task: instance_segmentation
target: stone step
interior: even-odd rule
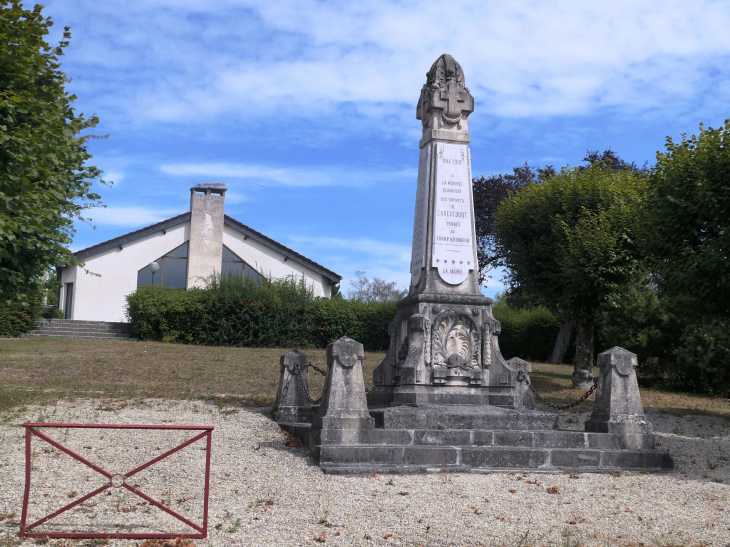
[[[40,337],[86,339],[131,339],[131,325],[127,323],[121,323],[97,321],[84,321],[61,319],[48,319],[38,322],[37,327],[26,335],[30,337]]]
[[[60,319],[45,319],[37,323],[37,328],[54,328],[58,327],[67,328],[110,328],[127,331],[131,331],[131,325],[128,323],[93,321],[84,321]]]
[[[656,472],[670,470],[673,466],[673,460],[669,454],[655,450],[617,450],[513,447],[413,446],[386,445],[382,446],[341,444],[337,445],[321,445],[315,450],[320,466],[326,473],[341,474],[354,474],[366,472],[424,472],[447,471],[486,472],[505,470],[606,472],[621,471],[639,471]]]
[[[77,328],[74,329],[57,327],[59,328],[47,328],[35,329],[30,332],[41,334],[73,334],[88,335],[101,334],[99,335],[112,334],[129,335],[128,332],[115,329],[99,329]]]
[[[25,335],[25,337],[44,338],[74,339],[103,340],[135,340],[131,336],[126,334],[112,335],[88,335],[66,334],[58,335],[60,334],[34,334],[30,333]]]
[[[420,446],[503,447],[586,449],[619,449],[617,438],[611,434],[564,430],[477,430],[371,429],[361,430],[359,442],[363,445],[373,446],[379,445]],[[311,426],[307,424],[290,424],[280,423],[281,426],[309,444]],[[323,429],[320,434],[320,443],[335,443],[339,439],[326,437],[331,432]],[[332,434],[337,435],[337,430],[333,430]]]
[[[392,429],[464,430],[552,430],[556,423],[557,415],[531,410],[516,410],[487,405],[430,405],[408,406],[400,406],[370,409],[370,414],[375,420],[375,428]]]

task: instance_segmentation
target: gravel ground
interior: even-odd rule
[[[219,408],[201,402],[150,400],[112,403],[80,399],[0,416],[0,547],[16,545],[24,482],[24,429],[17,425],[25,421],[151,424],[214,425],[210,495],[209,540],[196,540],[196,545],[367,545],[562,545],[730,545],[730,423],[722,418],[701,416],[676,417],[662,412],[646,412],[656,429],[659,444],[675,456],[676,470],[666,475],[525,473],[398,475],[344,477],[323,475],[305,449],[285,445],[286,437],[267,416],[268,409]],[[189,433],[56,429],[43,432],[111,472],[125,472],[193,436]],[[186,526],[122,489],[112,489],[41,526],[58,531],[74,527],[91,530],[119,530],[124,524],[135,530],[186,531]],[[37,438],[33,443],[33,473],[29,523],[103,484],[105,479]],[[140,489],[196,522],[200,522],[205,451],[199,441],[133,477]],[[585,413],[561,417],[563,426],[581,430]],[[114,545],[135,545],[140,542],[113,540]],[[51,540],[50,545],[62,545],[62,540]]]

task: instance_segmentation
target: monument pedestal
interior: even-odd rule
[[[517,385],[518,368],[511,366],[501,355],[498,341],[501,325],[492,315],[492,300],[483,296],[436,294],[421,293],[399,301],[395,320],[390,324],[391,343],[385,359],[374,371],[374,387],[368,394],[369,406],[440,404],[490,405],[512,408],[533,408],[532,399],[527,399]]]

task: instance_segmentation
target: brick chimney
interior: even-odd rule
[[[224,199],[226,188],[222,183],[207,183],[191,188],[191,218],[188,259],[187,288],[204,286],[203,279],[221,270],[224,220]]]

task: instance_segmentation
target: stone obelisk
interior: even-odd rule
[[[469,144],[468,118],[474,109],[474,99],[466,86],[462,68],[449,54],[443,54],[434,63],[429,71],[417,105],[417,119],[422,121],[423,135],[421,140],[414,223],[411,268],[411,284],[408,296],[399,302],[396,318],[389,326],[390,344],[386,359],[374,370],[374,389],[367,395],[370,405],[445,403],[450,404],[490,404],[515,408],[523,407],[521,390],[515,388],[517,370],[507,365],[499,350],[497,337],[501,324],[493,318],[490,299],[482,295],[479,289]]]

